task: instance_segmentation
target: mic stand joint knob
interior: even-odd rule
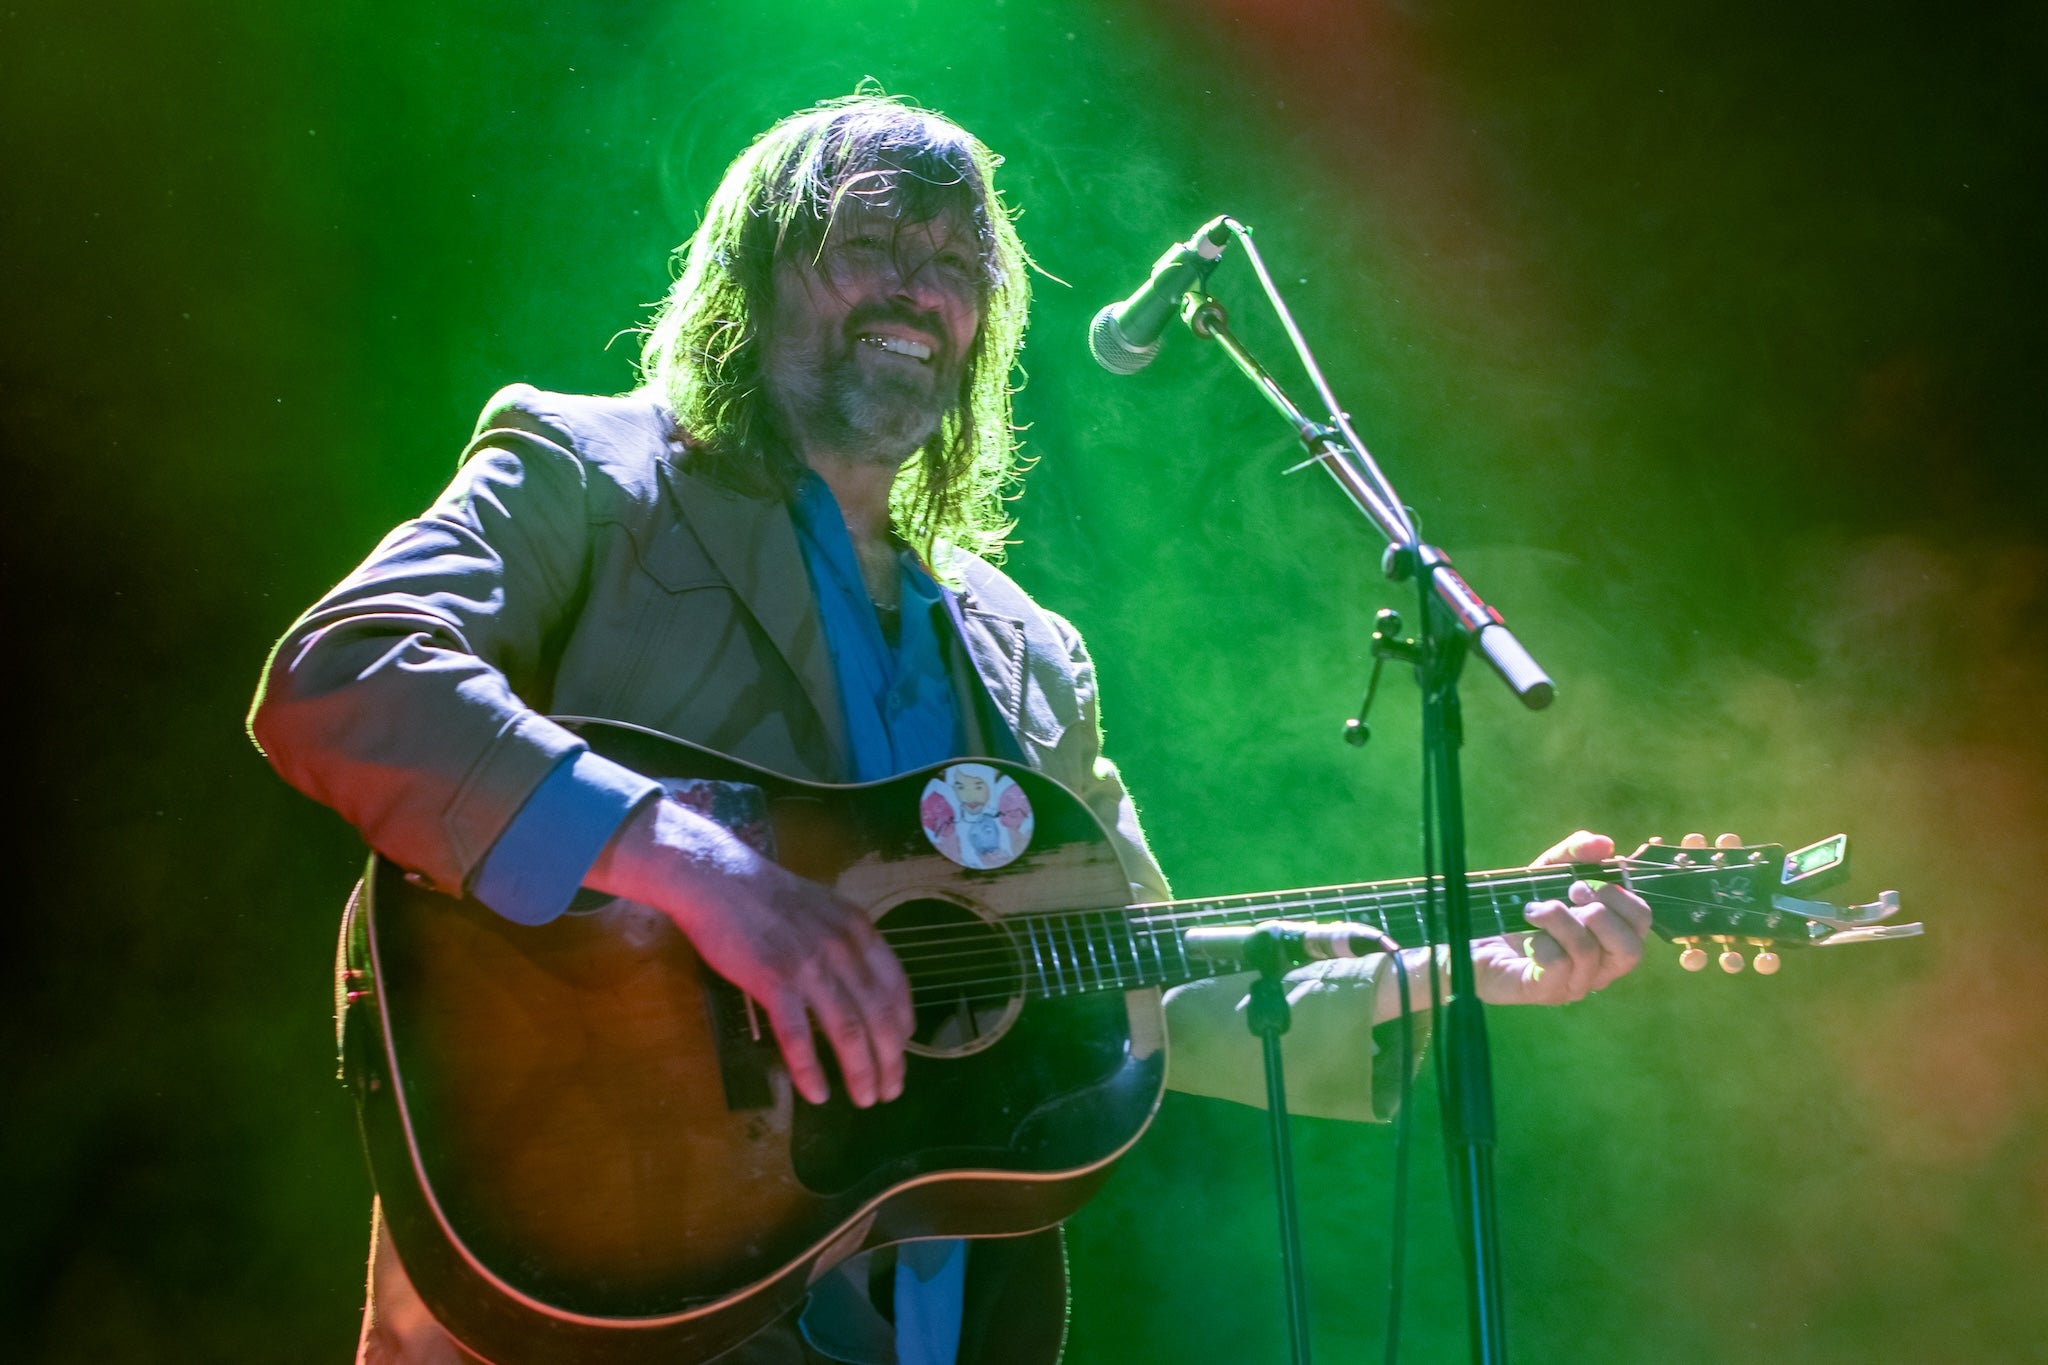
[[[1367,718],[1374,701],[1384,665],[1389,658],[1412,664],[1419,660],[1419,650],[1415,640],[1400,637],[1402,625],[1398,612],[1383,608],[1376,614],[1374,631],[1371,637],[1374,663],[1360,708],[1355,716],[1346,720],[1343,729],[1344,741],[1353,747],[1363,747],[1371,738],[1371,728]]]

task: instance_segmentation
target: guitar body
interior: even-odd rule
[[[1004,925],[1012,915],[1124,906],[1130,888],[1102,827],[1074,796],[1023,766],[976,759],[1029,801],[1028,845],[1002,867],[964,867],[925,832],[937,769],[865,786],[817,786],[779,777],[664,736],[602,722],[575,723],[596,750],[678,790],[753,798],[781,863],[862,905],[900,947],[920,1011],[903,1097],[864,1112],[848,1104],[836,1075],[832,1102],[814,1107],[793,1096],[764,1016],[698,961],[688,942],[660,912],[617,900],[534,927],[512,924],[480,904],[422,889],[375,856],[344,940],[353,985],[343,1034],[376,1184],[394,1242],[422,1298],[453,1335],[487,1359],[616,1363],[707,1359],[794,1307],[818,1275],[865,1248],[922,1237],[1015,1235],[1049,1227],[1078,1209],[1151,1119],[1164,1083],[1163,1025],[1155,989],[1027,997],[1031,948]]]

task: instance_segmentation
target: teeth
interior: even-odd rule
[[[929,361],[933,350],[924,343],[893,336],[863,335],[860,340],[883,350],[902,355],[921,361]]]

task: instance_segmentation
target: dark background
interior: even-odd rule
[[[1473,857],[1513,865],[1579,824],[1639,837],[1726,828],[1796,844],[1847,828],[1859,847],[1855,897],[1897,886],[1927,938],[1790,958],[1778,978],[1683,975],[1668,948],[1591,1004],[1494,1016],[1512,1337],[1522,1360],[2008,1361],[2048,1359],[2047,970],[2035,858],[2043,816],[2043,51],[2043,6],[1096,0],[1092,2],[220,4],[21,6],[3,14],[5,381],[19,848],[0,1036],[6,1060],[5,1354],[38,1361],[345,1359],[356,1329],[369,1189],[330,1054],[330,934],[360,853],[348,829],[274,779],[240,731],[263,651],[298,610],[442,485],[481,402],[503,382],[614,392],[630,385],[635,325],[724,163],[774,117],[870,76],[959,118],[1009,158],[1003,180],[1045,270],[1019,414],[1036,457],[1011,570],[1087,631],[1102,666],[1111,741],[1183,895],[1403,874],[1417,866],[1413,688],[1391,676],[1365,753],[1336,742],[1363,680],[1378,547],[1319,473],[1283,477],[1289,439],[1213,353],[1178,335],[1142,377],[1112,380],[1080,354],[1085,319],[1198,222],[1227,209],[1252,223],[1346,404],[1427,526],[1561,680],[1555,708],[1525,715],[1481,672],[1468,683]],[[1073,1231],[1072,1361],[1285,1358],[1259,1116],[1180,1097]],[[1307,1121],[1300,1127],[1320,1349],[1331,1360],[1376,1350],[1385,1261],[1389,1133]],[[1455,1261],[1426,1098],[1416,1186],[1409,1360],[1462,1358]],[[1284,371],[1241,260],[1217,277],[1249,340]]]

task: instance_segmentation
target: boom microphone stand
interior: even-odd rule
[[[1451,995],[1445,1011],[1443,1111],[1468,1288],[1467,1301],[1473,1359],[1483,1365],[1504,1365],[1506,1352],[1493,1155],[1495,1137],[1490,1065],[1482,1006],[1476,994],[1469,950],[1471,937],[1459,752],[1463,736],[1458,684],[1465,659],[1474,646],[1527,708],[1540,710],[1551,702],[1555,686],[1494,611],[1454,568],[1444,551],[1422,542],[1393,488],[1352,430],[1264,266],[1246,226],[1223,220],[1239,238],[1328,411],[1328,421],[1310,420],[1229,329],[1226,309],[1199,286],[1189,291],[1181,315],[1195,335],[1214,341],[1292,427],[1308,452],[1306,463],[1319,463],[1387,541],[1381,569],[1394,582],[1413,582],[1423,607],[1414,660],[1421,692],[1425,758],[1442,861],[1442,940],[1450,944]]]

